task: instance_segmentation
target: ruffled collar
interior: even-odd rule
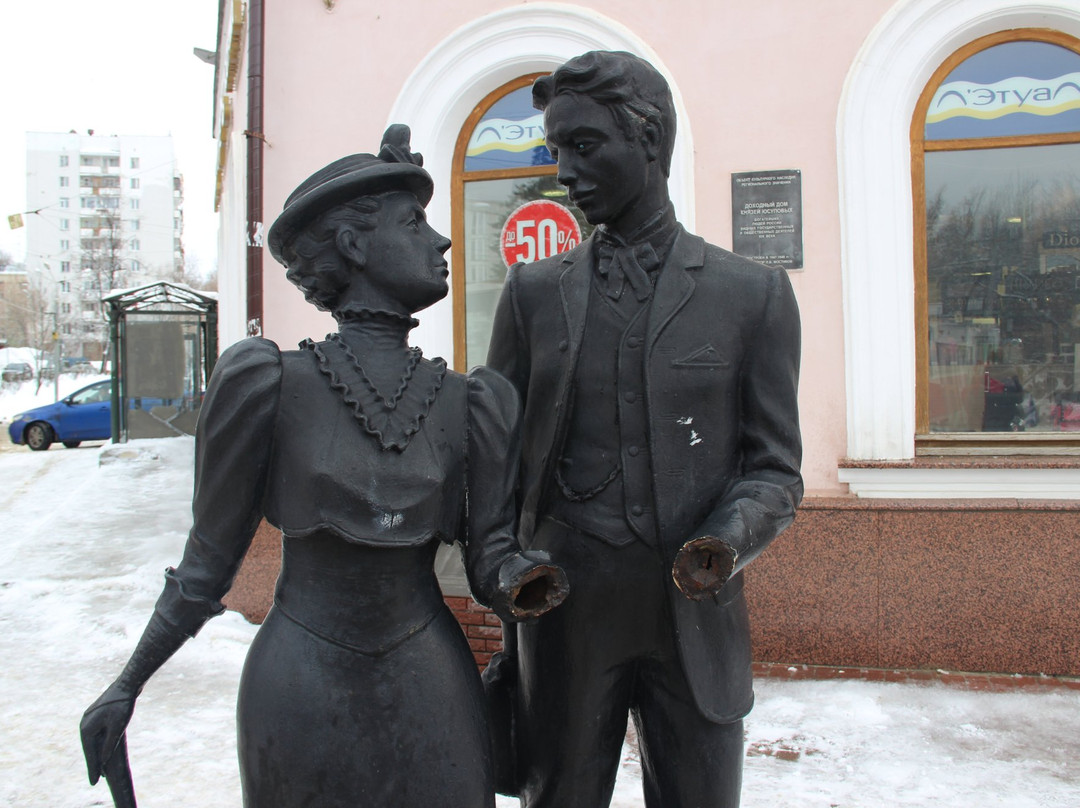
[[[413,436],[418,432],[436,397],[446,373],[445,360],[424,361],[420,349],[407,346],[407,333],[418,323],[415,319],[388,312],[354,308],[341,317],[341,311],[334,313],[341,324],[341,334],[330,334],[324,342],[303,341],[301,348],[312,350],[317,356],[320,371],[328,378],[332,389],[339,393],[364,431],[375,438],[383,450],[404,451]],[[400,356],[401,373],[395,389],[379,389],[370,379],[354,348],[362,347],[364,356],[386,352]]]

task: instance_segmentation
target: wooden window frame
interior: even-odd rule
[[[464,123],[459,133],[453,155],[451,184],[452,236],[451,258],[454,269],[452,276],[454,369],[463,372],[467,369],[467,349],[465,287],[465,187],[467,183],[490,180],[528,178],[555,175],[558,168],[554,165],[548,166],[466,171],[464,167],[467,146],[476,125],[496,102],[510,93],[532,84],[539,77],[548,74],[543,72],[523,75],[501,85],[486,95],[474,108]]]
[[[945,79],[956,67],[977,53],[1004,43],[1020,41],[1041,42],[1060,46],[1080,55],[1080,40],[1053,29],[1026,28],[1002,31],[979,38],[958,49],[938,67],[929,80],[915,108],[910,127],[914,247],[915,371],[916,388],[915,441],[916,455],[1000,455],[1011,454],[1034,455],[1080,455],[1080,433],[1071,438],[1067,433],[1011,433],[997,432],[975,433],[931,433],[929,419],[929,331],[925,172],[925,153],[933,152],[1009,148],[1080,143],[1080,131],[1050,134],[928,141],[925,137],[926,115],[934,94]]]

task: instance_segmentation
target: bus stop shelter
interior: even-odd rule
[[[102,299],[109,316],[112,360],[112,439],[114,443],[140,438],[152,438],[194,434],[206,385],[217,357],[217,299],[214,293],[195,290],[183,284],[162,281],[110,294]]]

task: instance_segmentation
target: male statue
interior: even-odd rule
[[[517,703],[518,785],[527,808],[603,808],[610,803],[628,714],[638,727],[646,806],[655,808],[727,808],[739,804],[743,750],[742,720],[753,703],[748,617],[741,570],[791,523],[802,494],[797,397],[800,333],[797,305],[785,271],[755,264],[689,234],[676,221],[667,188],[676,124],[670,89],[653,66],[627,53],[592,52],[573,59],[533,85],[534,106],[544,111],[546,140],[570,199],[597,229],[591,238],[567,253],[510,269],[497,311],[488,362],[518,388],[525,407],[520,497],[522,546],[547,550],[568,575],[571,594],[561,608],[517,629],[518,696]]]

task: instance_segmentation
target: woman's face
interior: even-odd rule
[[[392,192],[381,198],[382,204],[378,213],[378,223],[375,229],[367,232],[363,272],[370,287],[380,297],[397,304],[403,310],[412,313],[431,305],[448,294],[448,266],[443,254],[451,245],[451,241],[428,225],[423,207],[411,192]]]

